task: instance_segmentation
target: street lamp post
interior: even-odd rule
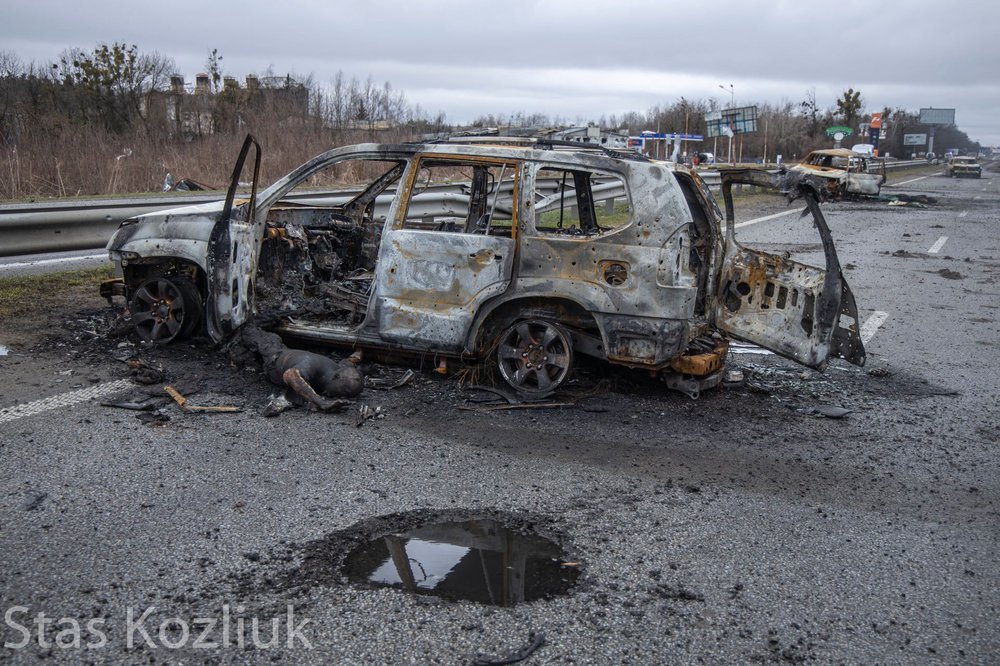
[[[734,86],[730,83],[729,90],[731,94],[731,100],[729,121],[730,125],[729,128],[730,132],[729,137],[729,163],[734,164],[733,160],[733,136],[734,134],[732,126],[733,118],[732,113],[735,108]],[[718,87],[724,91],[727,89],[721,83]]]

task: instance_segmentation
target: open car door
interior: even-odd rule
[[[245,140],[234,168],[223,210],[210,235],[207,254],[207,305],[206,310],[208,331],[211,338],[218,341],[231,333],[248,319],[253,311],[254,284],[265,219],[256,220],[254,213],[261,156],[260,146],[253,136],[248,134]],[[251,146],[255,154],[249,199],[234,199]]]
[[[733,336],[751,342],[810,367],[823,369],[831,356],[843,358],[853,364],[863,366],[866,354],[859,333],[858,315],[854,297],[843,276],[830,232],[815,195],[824,186],[812,183],[809,177],[796,172],[774,174],[754,169],[723,170],[721,180],[726,209],[726,233],[725,254],[718,285],[719,290],[713,310],[716,327]],[[791,200],[801,198],[807,205],[801,216],[810,216],[820,234],[826,261],[825,270],[793,261],[784,257],[748,249],[735,240],[735,219],[731,189],[733,184],[746,184],[779,190]]]

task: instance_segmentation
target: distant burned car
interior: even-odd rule
[[[813,150],[798,164],[790,169],[820,179],[824,184],[825,195],[834,198],[839,198],[862,195],[867,196],[875,196],[879,194],[881,186],[885,181],[885,173],[870,173],[869,168],[870,163],[868,157],[864,154],[845,149]]]
[[[982,167],[974,157],[952,157],[947,162],[945,168],[945,175],[949,177],[956,177],[967,176],[981,178]]]
[[[259,146],[248,136],[225,201],[150,214],[125,221],[107,245],[124,278],[111,290],[127,297],[136,330],[145,341],[167,342],[204,329],[212,340],[222,341],[257,313],[268,314],[284,338],[439,359],[488,360],[508,385],[523,395],[545,395],[566,382],[578,354],[660,374],[669,385],[693,396],[720,381],[729,335],[747,340],[812,367],[823,368],[831,355],[864,363],[854,299],[842,275],[833,242],[817,201],[817,183],[800,175],[736,169],[722,173],[727,222],[703,182],[688,168],[635,155],[531,140],[397,145],[364,144],[335,149],[317,156],[258,194]],[[740,183],[775,188],[802,199],[823,240],[826,270],[742,247],[735,241],[731,186]],[[315,185],[341,181],[348,175],[363,185],[350,191],[317,192]],[[237,184],[245,167],[253,171],[251,192],[237,196]]]

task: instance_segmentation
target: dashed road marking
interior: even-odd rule
[[[867,344],[873,337],[879,328],[888,318],[888,313],[883,311],[874,311],[863,324],[861,329],[860,336],[863,344]]]
[[[967,216],[968,215],[968,211],[963,211],[958,214],[958,218],[963,218]]]
[[[941,236],[933,244],[928,251],[929,254],[934,254],[938,253],[947,241],[949,237],[945,236]]]
[[[129,388],[133,386],[132,380],[123,379],[76,390],[31,402],[0,409],[0,423],[10,422],[56,409],[68,407],[96,398]]]
[[[928,176],[923,176],[915,178],[909,180],[891,184],[887,185],[887,187],[896,187],[919,181],[928,178]]]
[[[798,213],[800,214],[803,211],[796,209],[784,211],[774,214],[741,222],[736,224],[735,228],[740,228],[754,224]]]

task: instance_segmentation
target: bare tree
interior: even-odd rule
[[[138,119],[143,93],[165,86],[175,65],[172,60],[156,53],[140,54],[136,45],[115,44],[101,44],[90,53],[86,53],[79,49],[69,49],[61,55],[59,63],[53,66],[62,85],[76,90],[91,103],[91,107],[109,129],[120,131]]]

